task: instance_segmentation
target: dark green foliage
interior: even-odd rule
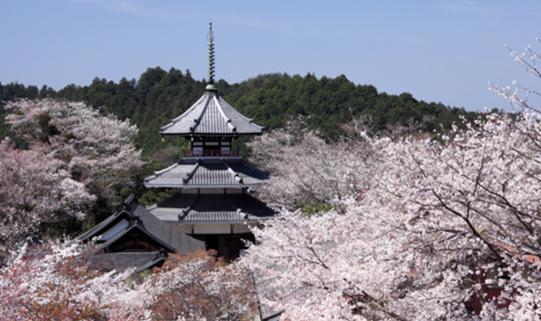
[[[333,209],[333,206],[327,203],[315,201],[311,202],[307,202],[302,204],[298,204],[301,211],[304,215],[309,216],[327,212]]]
[[[232,85],[220,79],[217,84],[223,96],[240,111],[270,129],[282,127],[289,119],[301,116],[310,129],[316,129],[327,138],[331,140],[346,133],[347,127],[342,126],[354,119],[361,119],[370,124],[372,130],[377,132],[392,126],[415,126],[424,132],[444,131],[461,116],[471,119],[476,115],[461,108],[451,108],[439,103],[429,103],[417,100],[410,94],[391,95],[378,92],[375,87],[368,85],[356,85],[342,75],[335,78],[322,77],[318,79],[310,73],[305,76],[281,74],[266,74]],[[203,94],[205,85],[203,81],[193,79],[188,71],[184,72],[173,68],[168,71],[157,67],[147,69],[138,80],[128,80],[124,78],[117,82],[96,78],[87,86],[69,85],[57,92],[45,86],[38,90],[37,87],[17,84],[0,85],[0,102],[18,98],[57,97],[86,102],[104,112],[111,113],[122,119],[129,119],[138,126],[140,131],[136,143],[144,152],[145,157],[151,156],[169,146],[186,147],[185,141],[181,139],[162,139],[158,132],[159,128],[184,111]],[[6,125],[0,120],[0,137],[7,135]],[[237,144],[240,148],[244,152],[243,144]]]
[[[453,122],[458,120],[458,116],[471,114],[460,108],[451,108],[439,103],[428,103],[416,100],[411,94],[391,95],[384,93],[379,93],[375,87],[368,85],[356,85],[351,82],[343,75],[333,79],[325,77],[318,79],[310,74],[303,77],[297,75],[291,76],[284,74],[272,74],[259,76],[236,85],[228,97],[233,104],[242,112],[271,128],[282,127],[289,116],[304,116],[306,123],[310,129],[317,129],[326,137],[331,139],[345,133],[342,124],[350,123],[352,119],[361,119],[369,123],[374,131],[384,130],[390,125],[406,126],[415,125],[424,131],[431,132],[435,130],[448,129]]]

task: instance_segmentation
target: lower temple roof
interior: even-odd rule
[[[84,241],[94,240],[97,245],[97,251],[112,252],[116,252],[116,246],[122,241],[130,237],[135,237],[146,241],[148,245],[149,251],[175,252],[175,249],[163,241],[157,236],[148,230],[144,225],[140,217],[146,209],[138,203],[132,195],[124,203],[121,210],[113,214],[86,232],[79,236],[79,240]]]
[[[246,193],[223,194],[200,194],[178,193],[172,197],[156,206],[147,209],[157,218],[163,221],[172,221],[182,223],[237,223],[250,222],[268,219],[274,217],[275,211],[262,202]]]
[[[145,178],[145,187],[150,188],[180,188],[184,187],[193,188],[218,187],[243,187],[256,185],[262,183],[268,179],[268,173],[260,170],[239,158],[235,157],[231,158],[215,158],[211,157],[205,158],[189,157],[185,157],[178,162],[150,176]]]
[[[201,242],[177,228],[185,224],[191,224],[193,233],[193,226],[214,224],[221,226],[228,223],[232,226],[256,223],[271,218],[275,215],[275,211],[262,202],[246,193],[225,193],[212,194],[180,192],[156,206],[147,209],[132,196],[125,201],[121,209],[78,237],[83,242],[94,240],[96,244],[96,266],[112,266],[117,263],[121,265],[132,265],[146,268],[160,264],[168,253],[179,251],[188,253],[193,246],[204,247],[204,243],[197,245]],[[230,233],[246,233],[246,229],[233,232],[233,227]]]

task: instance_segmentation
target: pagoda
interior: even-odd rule
[[[218,255],[230,259],[235,259],[248,241],[254,241],[250,226],[257,225],[274,216],[275,211],[253,196],[258,186],[268,180],[268,173],[260,170],[240,157],[232,148],[233,142],[241,136],[256,135],[262,134],[263,128],[237,111],[221,96],[215,83],[215,71],[214,40],[212,28],[210,23],[208,40],[209,60],[208,81],[203,95],[181,115],[173,119],[159,130],[162,136],[181,136],[190,142],[190,151],[173,164],[144,179],[145,188],[164,188],[175,191],[172,196],[164,201],[146,208],[131,200],[124,206],[123,215],[115,214],[84,234],[84,239],[97,238],[99,243],[103,240],[105,254],[120,248],[120,252],[145,252],[144,248],[162,253],[161,257],[172,251],[184,254],[198,250],[216,249]],[[122,246],[115,244],[115,236],[122,234],[132,242],[124,242]],[[138,233],[129,238],[126,231],[135,227]],[[143,236],[147,244],[143,246],[134,240]],[[136,247],[130,248],[130,243]]]

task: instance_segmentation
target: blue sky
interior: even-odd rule
[[[504,44],[518,50],[535,43],[536,37],[540,37],[541,2],[532,0],[516,1],[433,0],[429,1],[382,0],[377,1],[248,1],[90,0],[0,0],[0,83],[17,82],[37,85],[48,84],[58,89],[70,83],[87,84],[96,76],[118,81],[121,77],[136,78],[148,67],[189,69],[196,78],[206,77],[206,36],[208,20],[215,24],[217,76],[231,82],[237,82],[262,73],[279,72],[304,75],[308,72],[329,76],[344,74],[356,84],[374,84],[379,90],[391,93],[409,92],[420,99],[475,109],[490,107],[508,108],[508,103],[487,90],[489,80],[503,86],[517,79],[527,85],[530,80],[522,68],[513,62]]]

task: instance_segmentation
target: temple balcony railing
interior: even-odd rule
[[[206,151],[200,152],[188,151],[184,151],[182,154],[183,157],[240,157],[240,154],[238,150],[237,150],[227,152],[221,151]]]

